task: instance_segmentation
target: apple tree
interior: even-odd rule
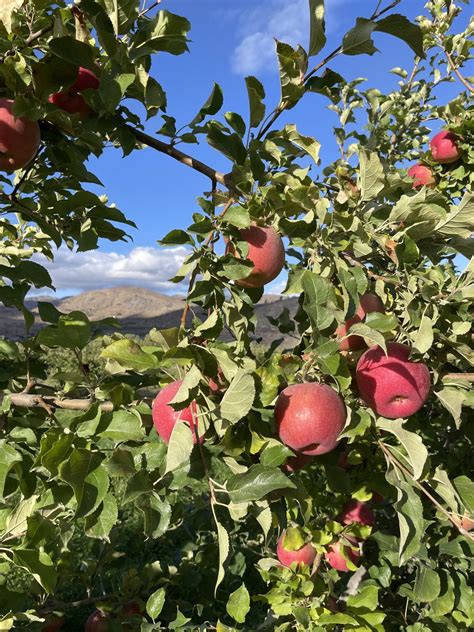
[[[0,302],[22,313],[26,331],[20,340],[0,339],[0,629],[57,630],[410,630],[471,630],[474,618],[471,587],[474,515],[474,484],[470,477],[473,433],[467,419],[473,400],[471,312],[473,293],[474,164],[473,81],[465,71],[471,58],[472,30],[463,0],[433,0],[418,8],[423,14],[413,22],[403,15],[403,0],[374,1],[373,13],[359,18],[338,44],[325,41],[324,0],[309,0],[310,30],[305,46],[275,42],[282,94],[277,104],[269,103],[258,77],[245,77],[248,113],[222,112],[223,94],[218,84],[190,122],[178,121],[167,108],[166,86],[160,84],[158,58],[190,51],[190,22],[159,0],[143,4],[136,0],[79,0],[73,4],[43,0],[4,0],[0,6]],[[173,281],[189,285],[179,328],[152,329],[143,341],[125,335],[113,318],[93,322],[82,312],[62,313],[50,303],[39,302],[40,331],[32,334],[35,317],[24,301],[32,288],[54,288],[45,265],[59,247],[86,252],[108,241],[126,241],[137,227],[105,194],[88,161],[112,146],[128,160],[146,147],[153,161],[173,159],[183,178],[190,167],[203,175],[203,190],[188,227],[157,236],[163,246],[186,245],[189,253]],[[334,61],[345,56],[374,56],[380,32],[393,37],[414,55],[411,68],[393,68],[398,84],[389,93],[333,70]],[[291,119],[303,98],[331,111],[338,159],[322,166],[318,138],[301,133]],[[269,282],[282,273],[287,281],[281,313],[269,319],[277,337],[270,346],[257,339],[255,307]],[[196,158],[202,142],[229,161],[225,174]],[[456,96],[447,103],[440,98],[446,85]],[[154,136],[145,130],[148,118],[160,129]]]

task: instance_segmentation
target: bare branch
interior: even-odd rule
[[[26,393],[15,393],[6,395],[10,400],[13,405],[17,407],[30,408],[40,407],[48,410],[48,414],[52,414],[53,409],[62,409],[82,411],[87,411],[97,401],[92,399],[62,399],[58,397]],[[104,401],[99,403],[100,409],[104,412],[110,412],[114,410],[114,406],[112,402]],[[151,404],[151,399],[144,397],[141,401],[145,401]],[[134,401],[131,405],[137,405],[139,401]]]
[[[201,173],[211,179],[227,187],[228,185],[228,177],[224,174],[216,170],[202,162],[182,152],[172,145],[155,138],[129,125],[127,127],[134,135],[139,142],[165,154]]]

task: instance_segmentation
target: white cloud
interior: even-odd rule
[[[110,252],[93,251],[76,253],[62,248],[57,251],[54,262],[50,262],[37,258],[36,260],[47,268],[58,291],[65,290],[76,292],[127,285],[145,287],[159,292],[175,294],[183,292],[183,286],[168,282],[170,278],[174,276],[182,263],[187,253],[186,248],[181,246],[170,248],[137,247],[125,254]]]
[[[295,46],[299,44],[307,48],[309,33],[309,19],[308,0],[267,0],[260,3],[256,9],[245,10],[236,15],[234,8],[229,15],[233,22],[237,21],[238,25],[237,29],[241,39],[233,53],[231,63],[234,72],[242,75],[259,73],[269,69],[276,69],[275,50],[274,42],[275,38]],[[331,34],[339,28],[341,10],[345,6],[353,6],[353,0],[327,0],[326,5],[326,33]]]

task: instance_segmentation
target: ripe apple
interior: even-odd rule
[[[254,264],[253,269],[248,277],[235,281],[238,285],[248,288],[260,288],[275,279],[281,271],[285,262],[285,251],[282,239],[273,227],[262,227],[254,225],[240,231],[241,238],[248,243],[248,250],[247,259]],[[228,242],[226,249],[226,254],[230,253],[239,258],[239,254],[236,250],[234,244]]]
[[[110,619],[103,613],[99,610],[95,610],[88,618],[85,625],[84,632],[109,632],[111,628],[109,624],[110,624]]]
[[[144,610],[142,606],[138,600],[134,599],[129,601],[124,604],[122,610],[121,615],[122,619],[131,619],[135,616],[144,616]],[[122,626],[124,632],[133,631],[131,630],[137,629],[137,625],[124,623]]]
[[[285,541],[286,531],[284,531],[278,541],[277,546],[277,556],[279,561],[283,566],[290,567],[293,562],[296,562],[298,565],[303,564],[310,566],[313,562],[316,556],[316,551],[311,543],[307,543],[297,550],[289,550],[284,547]]]
[[[30,162],[35,155],[40,143],[40,129],[38,123],[23,117],[15,117],[13,114],[13,100],[1,98],[0,101],[0,170],[8,172],[11,172],[24,167]]]
[[[348,459],[349,449],[346,447],[340,454],[337,463],[338,467],[346,471],[350,470],[351,465],[349,464]]]
[[[279,396],[275,408],[275,419],[279,436],[282,442],[292,449],[305,455],[315,456],[329,452],[335,448],[338,442],[337,438],[345,425],[346,415],[345,405],[339,395],[329,386],[316,383],[293,384],[284,389]]]
[[[59,632],[63,626],[65,621],[64,617],[58,617],[54,616],[50,617],[46,624],[42,627],[42,632]]]
[[[343,551],[350,560],[355,566],[360,559],[361,555],[359,550],[352,549],[350,545],[340,540],[329,546],[328,550],[325,555],[325,559],[331,567],[341,572],[349,572],[346,559],[344,558]],[[356,540],[346,536],[346,540],[356,545]]]
[[[362,322],[366,314],[376,312],[384,313],[385,309],[381,299],[373,293],[368,293],[360,297],[360,302],[353,317],[348,319],[345,323],[339,326],[336,330],[336,334],[340,339],[345,336],[352,325]],[[365,348],[366,344],[362,336],[352,335],[340,341],[339,345],[340,351],[353,351]]]
[[[443,130],[433,137],[430,143],[431,152],[433,160],[441,164],[449,164],[458,160],[461,156],[461,151],[458,146],[459,136],[448,130]]]
[[[78,75],[76,80],[68,90],[52,94],[48,100],[59,108],[64,110],[71,114],[79,114],[81,118],[85,118],[92,111],[90,107],[84,99],[79,93],[87,89],[98,89],[100,82],[97,76],[90,70],[80,66],[78,71]]]
[[[310,462],[313,460],[313,456],[302,454],[297,454],[297,456],[289,457],[283,467],[284,470],[289,473],[292,473],[299,470],[303,468]]]
[[[371,347],[360,358],[356,368],[356,378],[360,395],[364,402],[379,415],[388,418],[409,417],[418,411],[424,404],[429,396],[430,386],[430,373],[428,368],[423,362],[414,362],[409,359],[411,349],[406,345],[391,342],[387,344],[387,357],[382,348],[378,346]]]
[[[408,169],[408,176],[413,178],[413,188],[420,188],[423,186],[427,186],[430,188],[435,188],[436,180],[431,170],[428,166],[419,163],[414,165]]]
[[[364,525],[373,526],[375,522],[374,514],[371,508],[367,503],[355,500],[350,500],[343,508],[338,517],[338,521],[345,525],[348,525],[352,523],[357,523]]]
[[[194,402],[189,406],[180,410],[175,410],[168,404],[173,400],[181,385],[184,380],[179,380],[169,384],[159,391],[152,404],[152,417],[155,428],[162,439],[168,444],[174,427],[177,421],[187,422],[193,433],[193,438],[195,444],[196,442],[197,426],[193,418],[193,414],[197,415],[197,408]],[[200,436],[200,441],[202,444],[204,437]]]

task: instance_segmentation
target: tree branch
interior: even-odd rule
[[[224,174],[216,170],[202,162],[182,152],[172,145],[155,138],[129,125],[125,126],[131,131],[139,142],[167,155],[201,173],[211,179],[227,187],[229,186],[229,178]]]
[[[43,408],[47,407],[49,415],[55,409],[62,409],[82,411],[87,411],[96,401],[89,398],[85,399],[62,399],[58,397],[26,393],[14,393],[3,396],[8,397],[13,405],[17,407],[30,408],[39,407]],[[110,412],[114,410],[114,406],[112,402],[108,401],[103,401],[98,405],[103,412]],[[151,403],[151,399],[144,397],[141,401]],[[135,401],[130,404],[135,406],[139,401]]]
[[[364,269],[369,277],[374,279],[383,281],[385,283],[390,283],[398,287],[400,284],[398,281],[390,280],[383,276],[377,274],[373,272],[369,268],[359,261],[355,259],[348,253],[342,252],[341,254],[343,257],[351,266],[364,268]]]

